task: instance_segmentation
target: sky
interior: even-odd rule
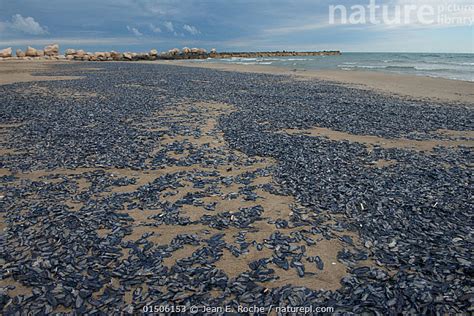
[[[425,52],[474,53],[474,6],[467,0],[385,0],[185,0],[179,1],[171,0],[0,0],[0,49],[4,47],[24,48],[28,45],[40,47],[50,43],[59,43],[62,48],[81,48],[92,51],[110,50],[123,51],[147,51],[153,48],[163,51],[173,48],[192,47],[215,48],[219,51],[295,50],[302,51],[327,50],[340,50],[344,52]],[[368,1],[387,6],[388,16],[396,14],[396,8],[415,4],[418,10],[425,10],[432,19],[431,23],[425,23],[415,16],[401,23],[390,23],[383,19],[382,8],[373,12],[378,22],[369,21]],[[334,21],[330,21],[331,6],[343,6],[350,21],[342,21],[342,9],[336,12]],[[356,14],[361,5],[364,9],[365,22]],[[407,13],[401,17],[410,17],[416,13]],[[459,7],[447,7],[456,3]]]

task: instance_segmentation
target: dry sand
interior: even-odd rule
[[[35,72],[40,72],[49,68],[49,65],[56,63],[62,63],[57,61],[2,61],[0,64],[0,85],[9,84],[20,82],[42,81],[57,80],[68,80],[79,79],[83,77],[77,76],[41,76],[31,75]]]

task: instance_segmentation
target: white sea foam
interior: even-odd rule
[[[315,70],[322,69],[360,70],[364,70],[414,74],[425,76],[434,76],[453,79],[474,81],[474,54],[429,54],[407,53],[344,53],[340,56],[316,56],[300,57],[296,56],[282,57],[274,57],[242,58],[238,57],[216,60],[203,60],[206,62],[219,62],[252,65],[270,65],[286,67],[297,67],[301,69]]]

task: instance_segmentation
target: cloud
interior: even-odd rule
[[[151,23],[149,25],[150,30],[155,33],[161,33],[162,30],[160,30],[162,29],[158,27]]]
[[[189,7],[189,3],[181,4],[175,0],[135,0],[129,1],[131,0],[127,0],[124,2],[130,2],[133,4],[138,6],[143,13],[149,13],[156,16],[174,16],[180,13],[180,7],[184,6],[185,7]]]
[[[137,44],[142,42],[135,37],[127,36],[129,37],[121,37],[99,38],[82,37],[72,38],[65,38],[61,37],[55,38],[26,38],[6,40],[0,40],[0,47],[5,46],[20,46],[33,45],[44,46],[53,43],[57,43],[61,46],[62,45],[73,45],[77,46],[84,45],[112,45],[125,43],[130,44]],[[153,42],[161,42],[155,40]]]
[[[20,14],[16,14],[12,16],[11,21],[1,22],[0,30],[3,29],[3,30],[10,29],[17,32],[34,35],[41,35],[48,34],[47,28],[41,25],[32,17],[24,17]]]
[[[131,12],[135,12],[142,17],[158,18],[164,21],[190,21],[189,19],[196,16],[202,17],[204,18],[217,12],[221,12],[220,8],[224,8],[228,6],[226,1],[214,0],[187,0],[183,1],[175,0],[103,0],[100,2],[109,2],[114,3],[119,2]],[[84,0],[88,2],[93,0]],[[239,0],[235,2],[242,2]]]
[[[200,33],[200,32],[196,27],[191,25],[185,24],[183,27],[183,29],[193,35],[196,35]]]
[[[287,26],[279,27],[264,29],[263,32],[264,34],[273,35],[282,35],[292,33],[296,33],[300,32],[316,30],[324,28],[331,27],[331,25],[327,22],[322,22],[318,23],[312,23],[296,25]]]
[[[127,25],[126,28],[136,36],[141,36],[143,35],[137,28],[133,27],[131,27]]]
[[[174,27],[172,22],[168,21],[167,21],[163,23],[164,26],[168,31],[173,32],[174,32]]]

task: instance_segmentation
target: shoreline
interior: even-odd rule
[[[230,64],[224,63],[199,63],[180,60],[161,60],[157,61],[121,61],[127,63],[175,65],[173,66],[204,68],[224,71],[250,73],[260,73],[278,75],[286,75],[298,80],[320,80],[364,90],[372,90],[387,95],[418,100],[429,100],[439,103],[445,102],[458,103],[463,106],[474,107],[474,82],[441,78],[426,77],[411,75],[386,73],[370,71],[316,70],[299,70],[275,66]],[[23,61],[14,60],[0,62],[0,85],[21,82],[51,80],[68,80],[81,78],[72,73],[68,76],[51,77],[45,76],[31,76],[32,72],[47,69],[51,65],[59,64],[82,63],[78,61],[52,61],[39,60]],[[98,69],[103,62],[88,62],[89,68]]]
[[[474,106],[474,82],[468,81],[429,77],[411,75],[386,73],[371,71],[360,71],[354,70],[350,71],[338,70],[299,70],[274,66],[229,64],[221,63],[201,63],[182,61],[154,61],[152,62],[144,61],[138,63],[155,63],[180,66],[204,68],[225,71],[231,71],[249,73],[260,73],[280,75],[289,75],[298,79],[307,80],[316,79],[344,85],[355,88],[373,90],[383,94],[393,95],[421,100],[430,100],[438,102],[448,102],[463,103],[463,105]]]

